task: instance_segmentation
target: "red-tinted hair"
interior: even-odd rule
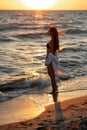
[[[52,36],[52,38],[54,46],[54,51],[57,52],[55,51],[59,50],[59,38],[57,29],[54,27],[50,27],[49,32],[51,32]]]

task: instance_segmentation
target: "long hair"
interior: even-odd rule
[[[54,48],[55,53],[58,49],[59,51],[59,38],[57,29],[54,27],[50,27],[49,31],[52,33],[52,40],[54,47]]]

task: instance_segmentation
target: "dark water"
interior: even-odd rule
[[[65,88],[63,86],[60,88],[60,92],[62,92],[78,90],[82,89],[83,90],[87,90],[86,80],[87,72],[87,15],[87,11],[34,11],[0,11],[0,101],[4,101],[11,98],[24,94],[35,92],[35,93],[39,90],[44,92],[47,87],[51,85],[50,82],[49,75],[48,77],[46,68],[45,64],[46,50],[46,45],[47,43],[50,39],[51,38],[45,34],[48,30],[50,26],[54,26],[58,29],[60,36],[59,35],[60,40],[60,44],[61,50],[58,55],[61,67],[63,68],[68,76],[68,78],[66,78],[66,82],[62,79],[60,80],[61,84],[66,83],[73,83],[73,81],[83,81],[83,85],[81,86],[80,87],[81,83],[79,83],[80,88],[78,85],[73,87],[73,90],[70,86],[69,88],[67,84]],[[60,79],[56,79],[58,84]]]

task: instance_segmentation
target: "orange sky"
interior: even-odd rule
[[[87,10],[87,0],[57,0],[57,1],[54,6],[53,6],[48,9],[55,10]],[[0,10],[3,9],[8,9],[6,10],[10,9],[8,10],[13,9],[13,10],[16,9],[14,10],[27,9],[31,9],[29,7],[23,6],[20,2],[20,0],[0,0]]]

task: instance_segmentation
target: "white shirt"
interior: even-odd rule
[[[64,73],[62,69],[60,68],[57,55],[52,54],[54,53],[49,53],[48,57],[46,59],[45,64],[48,65],[51,63],[52,63],[53,71],[54,69],[55,74],[63,74]]]

